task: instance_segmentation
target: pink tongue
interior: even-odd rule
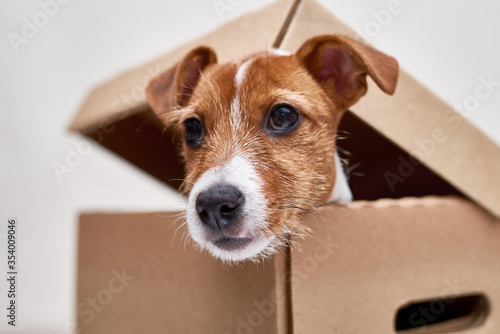
[[[248,237],[247,231],[243,230],[241,231],[240,231],[238,235],[237,234],[236,238],[248,238],[249,236]]]

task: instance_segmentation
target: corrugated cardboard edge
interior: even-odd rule
[[[234,21],[228,23],[205,36],[189,42],[161,57],[144,65],[120,75],[114,79],[94,89],[87,98],[70,125],[70,130],[84,132],[92,128],[106,127],[114,122],[128,117],[148,107],[144,90],[151,79],[160,74],[178,61],[190,50],[200,45],[210,46],[217,52],[218,60],[222,63],[246,55],[249,48],[262,51],[267,46],[271,47],[278,36],[284,34],[283,28],[288,26],[290,15],[297,6],[297,0],[279,0],[264,8],[248,14]],[[272,14],[272,19],[262,19],[264,13]],[[250,31],[253,38],[244,38]]]
[[[277,325],[278,333],[283,334],[289,334],[293,333],[293,326],[291,290],[290,273],[290,247],[283,248],[283,252],[280,252],[275,255],[275,268],[276,290],[277,296],[283,296],[283,298],[277,302]]]
[[[394,96],[388,96],[383,93],[370,81],[367,95],[351,108],[351,111],[389,139],[417,158],[433,171],[496,216],[500,218],[500,148],[482,132],[429,90],[402,69]],[[361,42],[366,43],[358,34],[325,8],[313,0],[304,0],[300,5],[281,46],[285,50],[295,52],[306,39],[319,34],[343,34]]]

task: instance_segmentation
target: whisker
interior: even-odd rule
[[[182,236],[181,241],[182,242],[183,240],[183,250],[186,251],[186,247],[187,243],[191,240],[190,236],[189,231],[188,229],[185,229]]]
[[[168,130],[168,126],[164,126],[161,132],[161,136],[163,136]]]
[[[341,140],[350,138],[351,137],[351,133],[348,131],[343,130],[339,130],[338,132],[337,130],[337,134],[336,138]]]
[[[141,128],[147,123],[151,120],[149,119],[144,120],[137,128],[136,131],[137,134]]]
[[[315,202],[315,203],[314,207],[323,206],[330,207],[335,209],[339,211],[344,211],[341,209],[345,207],[343,206],[335,203],[331,203],[312,198],[303,197],[297,196],[289,196],[291,197],[287,197],[277,198],[278,201],[289,199],[300,199]],[[288,203],[294,204],[293,202],[289,201],[285,202]]]
[[[338,153],[342,155],[347,157],[347,158],[343,158],[341,156],[341,160],[348,160],[349,157],[352,157],[352,153],[351,152],[346,150],[347,149],[344,149],[337,145],[336,148]]]
[[[298,199],[304,200],[312,202],[321,203],[319,204],[324,204],[326,203],[322,201],[314,198],[305,197],[297,196],[286,196],[284,197],[280,197],[275,199],[279,201],[281,200]]]
[[[266,91],[270,91],[268,89],[269,73],[269,68],[268,64],[269,60],[268,53],[267,42],[266,44]]]
[[[345,168],[345,173],[347,180],[350,180],[350,177],[354,175],[355,176],[365,176],[365,173],[363,172],[356,172],[355,170],[362,165],[362,162],[358,162],[354,164]]]
[[[312,215],[322,220],[324,220],[318,213],[312,210],[304,208],[297,206],[291,205],[287,205],[289,206],[280,206],[277,208],[282,209],[295,209],[303,211]]]
[[[185,179],[177,178],[173,179],[169,179],[168,182],[173,181],[179,181],[193,184],[194,186],[195,182],[189,181]]]
[[[187,226],[187,220],[185,221],[177,227],[175,231],[174,232],[172,239],[172,244],[173,242],[174,241],[179,230],[180,229]]]
[[[165,207],[161,209],[162,210],[155,213],[155,217],[165,218],[168,219],[175,218],[181,213],[170,213],[167,211],[163,211],[169,209]]]

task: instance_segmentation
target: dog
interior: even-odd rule
[[[383,92],[392,95],[396,86],[398,75],[398,62],[391,57],[342,35],[323,35],[310,38],[293,54],[276,49],[261,51],[225,64],[218,64],[216,53],[209,47],[201,46],[191,51],[177,64],[151,81],[146,89],[148,100],[152,109],[165,125],[173,128],[185,166],[185,177],[182,189],[188,197],[186,217],[189,234],[196,243],[216,257],[228,262],[247,260],[259,261],[274,253],[280,245],[286,244],[290,235],[307,235],[307,228],[300,223],[301,215],[326,202],[346,204],[353,199],[336,148],[337,128],[344,112],[367,92],[366,75],[370,77]]]

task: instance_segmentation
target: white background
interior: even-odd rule
[[[39,1],[1,0],[0,5],[0,105],[0,333],[64,333],[74,320],[77,216],[80,211],[91,210],[154,211],[179,207],[184,200],[167,187],[104,149],[96,146],[71,173],[64,174],[60,183],[51,166],[54,162],[64,163],[70,149],[75,149],[85,139],[66,130],[72,118],[90,90],[99,83],[132,67],[145,62],[228,21],[271,2],[267,0],[220,0],[231,5],[232,11],[219,15],[212,0],[168,1],[151,0],[129,1],[67,0],[39,31],[15,52],[8,38],[9,33],[22,35],[23,17],[31,21],[43,9]],[[450,104],[459,106],[472,101],[480,76],[500,83],[500,19],[500,2],[487,0],[473,1],[462,0],[424,1],[400,0],[400,11],[378,24],[375,14],[390,7],[390,0],[321,0],[324,4],[349,24],[370,34],[369,39],[376,47],[396,57],[402,66]],[[5,309],[7,285],[4,278],[6,257],[5,233],[8,216],[19,220],[19,295],[18,325],[14,330],[6,325]],[[496,87],[489,97],[470,110],[466,116],[496,142],[500,144],[500,87]]]

